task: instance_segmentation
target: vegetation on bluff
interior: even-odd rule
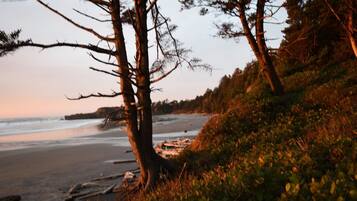
[[[353,200],[357,198],[356,182],[357,178],[356,155],[357,151],[356,132],[356,112],[357,72],[355,60],[349,60],[344,62],[322,66],[304,66],[284,68],[280,66],[280,72],[283,72],[283,82],[286,89],[286,95],[279,97],[273,96],[265,90],[267,84],[263,82],[259,84],[251,92],[238,95],[234,106],[223,114],[214,116],[205,126],[189,150],[177,159],[184,172],[177,178],[166,182],[159,186],[157,190],[145,196],[147,200]]]
[[[135,198],[147,200],[348,200],[357,200],[357,157],[357,143],[356,139],[357,129],[356,105],[357,101],[357,62],[349,43],[337,21],[321,1],[287,1],[286,8],[289,14],[288,27],[284,30],[285,36],[274,62],[286,93],[281,96],[274,96],[269,90],[269,85],[262,79],[256,62],[249,63],[243,72],[238,69],[230,76],[223,77],[218,87],[212,90],[207,90],[205,94],[193,100],[167,103],[184,111],[192,111],[218,113],[207,123],[193,143],[176,161],[182,170],[177,177],[160,184],[156,190],[145,196],[142,194]],[[343,10],[338,13],[343,17]]]

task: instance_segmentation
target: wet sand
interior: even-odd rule
[[[88,181],[93,178],[123,172],[127,170],[135,168],[135,164],[124,164],[114,165],[104,161],[116,159],[129,159],[133,158],[132,153],[125,153],[130,147],[116,146],[109,144],[91,144],[87,145],[67,146],[60,146],[36,148],[32,148],[0,152],[0,197],[11,195],[21,195],[24,201],[52,201],[63,200],[66,191],[73,185],[79,183]],[[180,132],[200,129],[209,117],[200,115],[187,115],[172,121],[161,121],[154,124],[154,133],[161,133]],[[116,137],[125,135],[124,131],[115,130],[102,134],[96,135],[97,138]]]

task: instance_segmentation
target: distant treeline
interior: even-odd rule
[[[250,62],[242,72],[238,67],[232,75],[226,75],[222,77],[218,87],[211,89],[207,89],[205,93],[191,100],[171,101],[166,100],[153,103],[153,112],[157,114],[172,113],[190,113],[194,112],[203,113],[217,113],[225,111],[233,104],[236,103],[236,99],[240,97],[238,96],[245,93],[253,88],[258,86],[262,79],[257,79],[260,77],[258,67],[256,62]]]

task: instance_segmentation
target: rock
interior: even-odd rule
[[[17,195],[11,195],[9,196],[8,196],[0,198],[0,201],[21,201],[21,196]]]

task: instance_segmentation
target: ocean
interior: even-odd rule
[[[52,131],[64,129],[69,129],[78,128],[91,125],[97,125],[104,120],[102,119],[76,120],[65,120],[61,117],[40,118],[34,117],[36,118],[18,118],[0,119],[0,135],[11,135],[31,133]]]
[[[125,133],[125,128],[121,127],[103,131],[98,126],[104,119],[74,120],[65,120],[59,117],[52,118],[27,118],[5,119],[0,119],[0,151],[5,151],[22,149],[33,148],[53,147],[60,146],[74,146],[90,144],[110,144],[114,146],[130,146],[128,139]],[[182,132],[175,132],[155,134],[153,136],[154,145],[155,144],[171,138],[190,137],[196,136],[199,130],[192,130],[194,131]],[[163,125],[173,123],[187,119],[192,118],[188,115],[160,115],[154,117],[155,121],[154,125]]]

